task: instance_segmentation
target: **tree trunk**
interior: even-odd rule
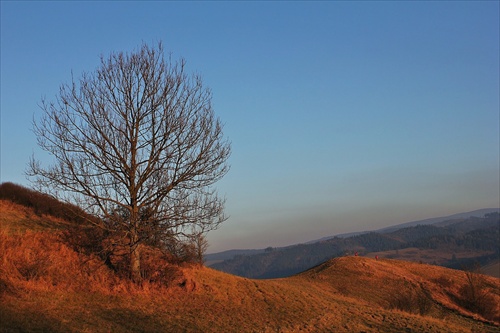
[[[142,281],[141,271],[140,266],[140,253],[139,248],[140,247],[136,246],[135,247],[132,251],[130,259],[131,275],[132,280],[136,283],[141,283]]]
[[[131,239],[130,265],[131,279],[136,283],[140,284],[142,281],[141,269],[140,258],[140,248],[138,242],[138,236],[135,230],[132,232]]]

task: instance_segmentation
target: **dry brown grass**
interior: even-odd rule
[[[344,295],[377,304],[382,307],[387,308],[394,307],[395,298],[402,296],[414,297],[414,301],[409,304],[414,306],[407,312],[422,313],[438,318],[442,316],[443,311],[452,310],[464,316],[468,316],[480,319],[480,315],[463,308],[462,303],[464,297],[463,286],[467,284],[467,277],[465,272],[436,266],[388,259],[378,260],[360,257],[345,257],[335,259],[323,265],[319,266],[304,273],[300,276],[308,276],[313,280],[319,280]],[[481,275],[485,292],[493,298],[496,306],[492,311],[492,315],[482,319],[496,322],[500,322],[500,279]],[[425,307],[426,311],[421,311],[421,307]],[[431,307],[427,301],[433,302]]]
[[[468,280],[463,272],[432,266],[393,260],[377,260],[359,257],[337,258],[301,274],[289,278],[268,280],[252,280],[234,276],[200,266],[170,266],[172,276],[166,281],[145,282],[142,286],[137,286],[118,276],[98,258],[78,253],[61,241],[60,220],[35,215],[28,209],[0,201],[0,332],[214,332],[453,332],[499,332],[498,324],[464,308],[461,303],[461,288]],[[402,290],[420,296],[425,303],[425,311],[410,302],[408,308],[394,309],[394,299]],[[499,303],[499,279],[486,277],[484,281],[488,292]],[[58,224],[57,228],[50,228],[50,223]],[[151,254],[151,262],[158,258]]]
[[[7,200],[0,200],[0,229],[9,233],[21,233],[28,230],[35,231],[52,230],[56,229],[61,230],[68,226],[69,223],[65,220],[48,215],[38,215],[34,213],[33,209],[12,202]]]

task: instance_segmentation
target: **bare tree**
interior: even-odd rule
[[[463,306],[469,310],[483,316],[484,318],[492,320],[498,320],[497,303],[489,290],[487,281],[484,275],[481,274],[479,263],[469,267],[464,267],[466,278],[466,282],[459,290],[461,298],[460,300]]]
[[[192,234],[192,240],[195,250],[195,254],[196,260],[199,264],[203,264],[204,262],[204,255],[209,245],[204,232],[197,232]]]
[[[131,278],[140,282],[140,245],[147,244],[165,248],[173,242],[187,238],[195,230],[211,231],[226,219],[223,210],[225,201],[217,195],[213,185],[228,172],[227,160],[230,154],[230,143],[223,137],[223,126],[214,113],[211,103],[212,92],[204,87],[199,76],[185,74],[185,60],[175,61],[165,57],[161,42],[155,48],[143,44],[139,50],[131,53],[113,53],[107,57],[101,56],[101,64],[94,72],[84,73],[79,80],[61,86],[55,101],[42,100],[43,117],[33,125],[39,146],[55,158],[55,164],[45,167],[33,157],[30,161],[27,173],[38,187],[66,201],[78,204],[87,211],[100,217],[103,222],[95,225],[121,236],[129,250]]]

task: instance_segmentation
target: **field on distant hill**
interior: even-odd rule
[[[33,209],[0,199],[0,332],[498,332],[500,328],[500,279],[436,266],[388,259],[349,256],[333,259],[302,273],[283,279],[255,280],[239,277],[196,265],[170,266],[171,276],[162,283],[145,282],[141,287],[121,278],[95,257],[76,252],[61,240],[60,233],[68,223],[60,218],[35,213]]]

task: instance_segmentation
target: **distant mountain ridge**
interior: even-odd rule
[[[290,276],[310,268],[332,258],[356,253],[365,256],[400,259],[424,262],[448,267],[459,268],[477,263],[487,265],[499,259],[500,253],[498,242],[500,235],[500,209],[487,209],[453,215],[441,218],[422,220],[428,224],[418,221],[407,223],[378,231],[367,232],[348,237],[334,237],[312,243],[300,244],[279,248],[268,248],[257,253],[247,254],[242,250],[233,258],[211,264],[213,268],[229,273],[250,278],[273,278]],[[486,213],[483,217],[471,216]]]
[[[372,232],[383,233],[389,233],[393,231],[407,227],[419,225],[437,224],[437,223],[454,220],[472,217],[482,217],[486,214],[496,212],[500,212],[500,208],[484,208],[486,209],[481,209],[467,212],[454,214],[452,215],[426,219],[414,221],[406,222],[399,224],[370,231],[366,231],[347,233],[324,237],[319,239],[307,242],[308,244],[317,242],[322,241],[336,237],[340,237],[344,238],[358,235]]]
[[[486,214],[496,212],[500,213],[500,208],[485,208],[482,209],[445,216],[414,221],[407,222],[371,231],[366,231],[346,233],[323,237],[322,238],[309,241],[303,244],[311,244],[323,241],[337,237],[345,238],[373,232],[386,233],[410,226],[433,224],[451,220],[453,220],[471,217],[482,217]],[[231,259],[238,255],[251,255],[265,252],[265,249],[233,249],[214,253],[206,254],[205,259],[209,267],[211,262],[218,262],[218,261]]]
[[[486,209],[481,209],[468,212],[455,214],[448,216],[433,218],[410,222],[404,223],[390,227],[386,227],[378,230],[376,232],[386,233],[394,231],[403,228],[411,226],[422,225],[435,224],[447,221],[455,220],[460,219],[466,219],[472,217],[483,217],[484,215],[496,212],[498,213],[500,212],[500,208],[484,208]]]
[[[265,252],[265,250],[263,249],[231,249],[233,250],[229,250],[205,255],[205,261],[208,267],[209,266],[213,263],[231,259],[239,255],[250,255],[259,254]]]

